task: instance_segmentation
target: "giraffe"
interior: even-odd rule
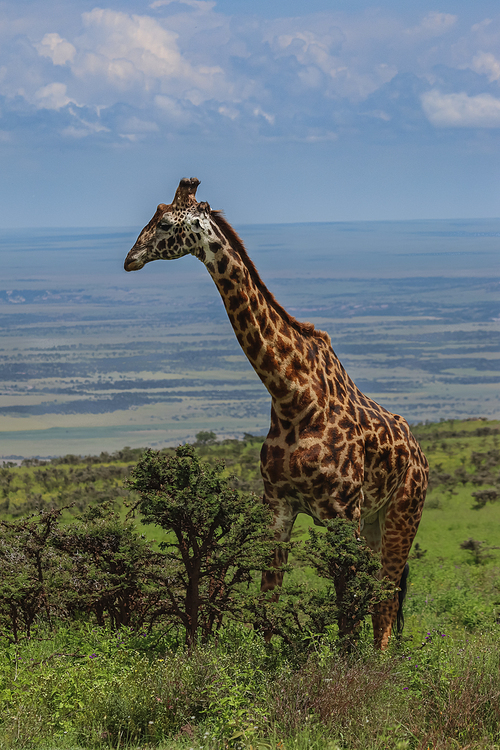
[[[240,238],[221,213],[196,200],[198,178],[182,179],[171,204],[160,204],[127,256],[124,266],[126,271],[140,270],[146,263],[160,259],[169,260],[192,254],[204,263],[220,294],[238,342],[272,399],[270,428],[261,451],[261,470],[264,486],[264,501],[272,510],[275,539],[289,542],[295,519],[300,512],[308,514],[319,526],[338,516],[358,522],[360,531],[371,548],[381,554],[381,575],[386,576],[398,586],[403,578],[410,550],[421,516],[428,480],[428,464],[406,421],[400,416],[391,413],[360,391],[348,375],[333,350],[329,335],[310,324],[297,321],[276,300],[261,279]],[[381,650],[387,647],[399,603],[397,595],[380,604],[372,617],[375,646]],[[284,555],[277,550],[272,569],[263,575],[262,591],[271,590],[282,584]]]

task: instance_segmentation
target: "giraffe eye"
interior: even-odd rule
[[[171,220],[167,219],[162,219],[159,223],[159,225],[158,225],[160,229],[167,230],[171,228],[175,225],[174,224]]]

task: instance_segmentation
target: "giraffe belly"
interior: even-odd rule
[[[303,471],[297,473],[297,462],[284,460],[279,478],[275,473],[272,465],[263,465],[262,470],[266,488],[266,498],[274,496],[279,506],[280,501],[285,501],[292,510],[294,515],[304,513],[312,517],[316,524],[322,525],[329,519],[339,516],[355,519],[359,518],[363,494],[362,492],[361,477],[346,477],[340,478],[332,473],[330,466],[316,463],[312,465],[306,463],[302,464]]]
[[[331,447],[308,437],[292,447],[287,446],[285,441],[268,443],[262,454],[262,472],[266,487],[266,497],[274,497],[278,503],[284,500],[295,515],[302,512],[310,516],[319,524],[323,524],[329,519],[340,516],[352,519],[369,518],[376,515],[389,501],[401,479],[401,472],[406,471],[406,465],[395,467],[390,460],[386,462],[378,456],[371,456],[371,466],[366,466],[365,443],[360,439],[354,440],[347,449],[334,455]]]
[[[378,518],[378,513],[389,503],[390,497],[370,496],[357,486],[342,488],[342,495],[337,491],[332,491],[331,486],[327,485],[320,497],[317,488],[312,487],[308,490],[302,486],[294,492],[286,494],[286,501],[294,510],[295,514],[304,513],[312,518],[316,525],[324,525],[330,519],[340,516],[354,520],[361,519],[364,523],[371,524]]]

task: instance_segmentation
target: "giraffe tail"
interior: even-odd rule
[[[399,585],[400,590],[398,594],[398,608],[396,622],[396,629],[398,637],[402,634],[404,626],[404,621],[403,606],[407,591],[409,569],[409,563],[407,562],[404,568]]]

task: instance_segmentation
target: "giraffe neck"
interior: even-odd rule
[[[203,260],[221,295],[229,318],[242,349],[271,396],[278,416],[286,420],[293,420],[307,413],[311,408],[324,406],[328,389],[327,382],[327,373],[331,368],[333,357],[342,369],[332,350],[329,336],[308,323],[299,323],[282,308],[264,284],[238,236],[221,216],[217,216],[216,221],[220,230],[221,246],[206,255]]]

